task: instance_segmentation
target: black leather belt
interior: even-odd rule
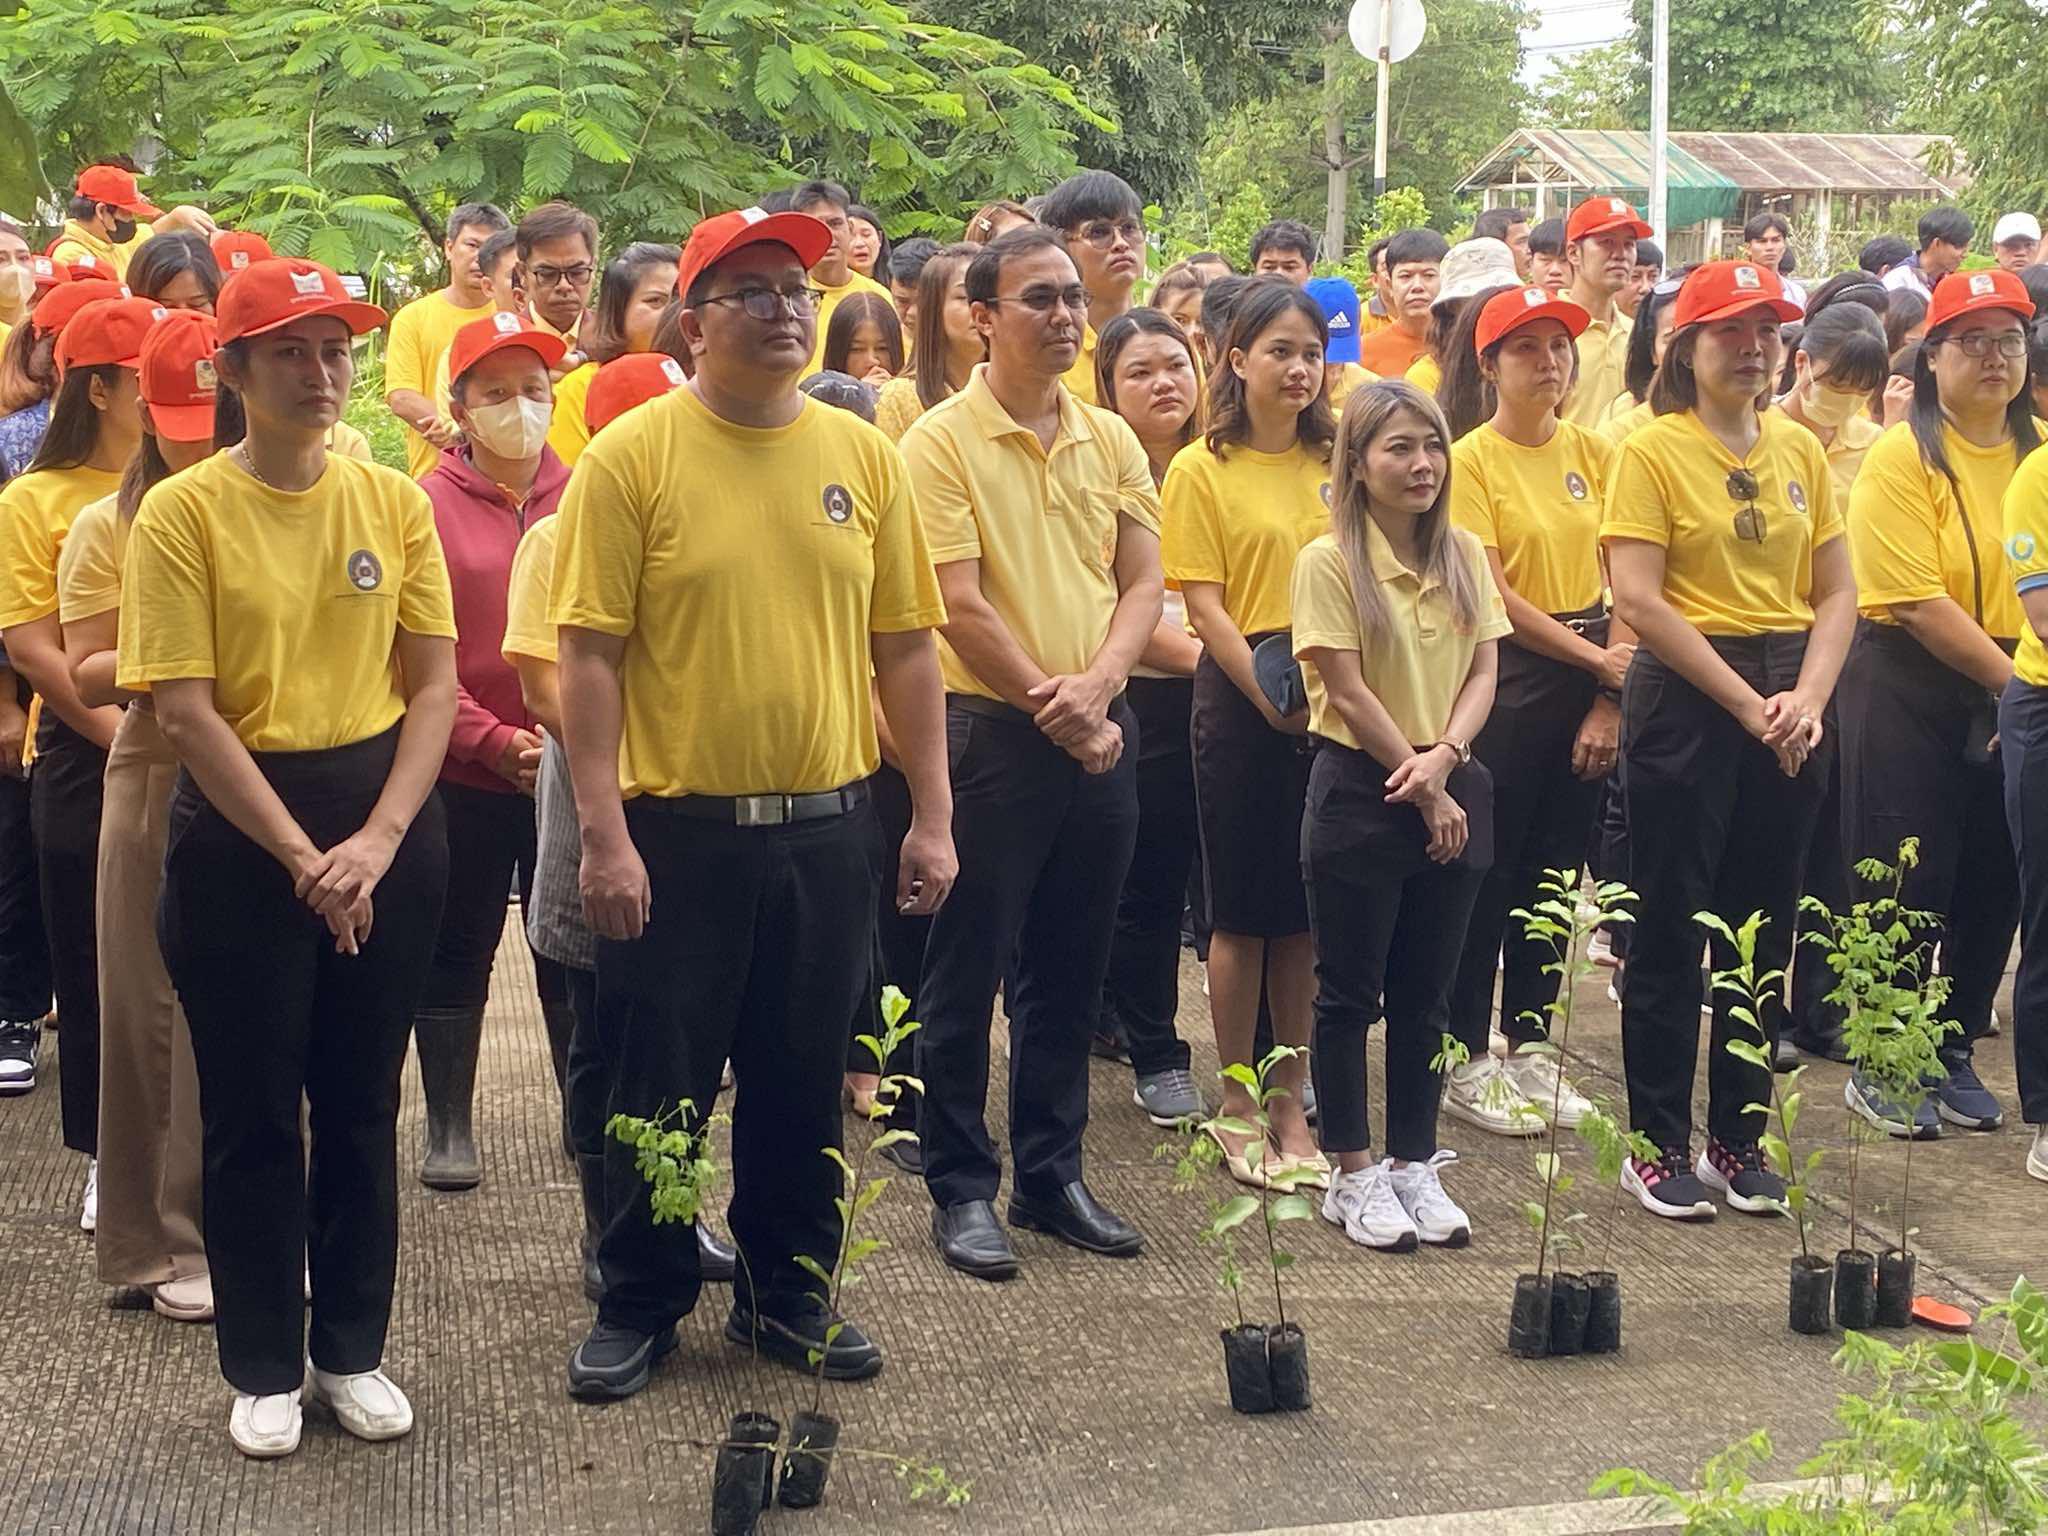
[[[740,796],[693,795],[649,800],[649,804],[677,815],[747,827],[768,827],[840,816],[857,810],[868,801],[868,787],[863,781],[830,791],[804,794],[771,794]]]

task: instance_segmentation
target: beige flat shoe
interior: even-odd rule
[[[215,1320],[215,1305],[210,1275],[204,1273],[160,1283],[150,1288],[153,1308],[158,1314],[175,1321],[193,1323],[206,1323]]]
[[[1308,1188],[1324,1191],[1329,1190],[1334,1171],[1326,1156],[1319,1151],[1304,1157],[1278,1153],[1273,1171],[1276,1175],[1288,1173],[1298,1169],[1310,1170],[1310,1176],[1288,1181],[1288,1187],[1296,1190]]]
[[[1250,1141],[1243,1150],[1233,1151],[1222,1134],[1214,1126],[1204,1125],[1203,1130],[1220,1150],[1224,1166],[1234,1180],[1250,1188],[1264,1189],[1269,1187],[1269,1173],[1278,1171],[1280,1164],[1269,1147],[1261,1141]],[[1258,1153],[1256,1162],[1251,1159],[1254,1152]]]
[[[238,1394],[231,1411],[230,1437],[237,1450],[254,1459],[274,1459],[292,1454],[299,1446],[302,1427],[302,1412],[299,1389],[288,1393],[261,1395]]]

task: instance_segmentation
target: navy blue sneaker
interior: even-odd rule
[[[1852,1074],[1845,1084],[1844,1094],[1846,1106],[1870,1124],[1895,1139],[1934,1139],[1940,1136],[1940,1121],[1937,1115],[1933,1094],[1927,1094],[1909,1114],[1906,1107],[1886,1099],[1876,1085],[1859,1072]]]
[[[1943,1058],[1948,1075],[1931,1084],[1940,1119],[1966,1129],[1990,1130],[2002,1124],[2002,1108],[1995,1096],[1983,1085],[1968,1054]]]

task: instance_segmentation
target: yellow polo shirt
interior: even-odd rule
[[[262,485],[223,452],[158,484],[145,495],[129,533],[119,636],[118,685],[134,690],[166,679],[212,678],[215,707],[251,751],[304,751],[348,745],[385,731],[406,713],[395,654],[397,631],[453,639],[456,633],[448,574],[428,495],[396,470],[330,454],[320,479],[306,491],[286,492]]]
[[[2001,508],[2007,569],[2016,593],[2022,595],[2048,585],[2048,452],[2038,449],[2019,464],[2006,489]],[[2037,687],[2048,687],[2048,650],[2030,622],[2021,622],[2015,668],[2020,679]]]
[[[83,507],[73,520],[58,557],[57,572],[58,613],[62,624],[74,623],[120,608],[122,573],[130,521],[119,516],[117,494],[110,494]]]
[[[1084,321],[1081,345],[1075,362],[1063,377],[1063,382],[1071,394],[1090,407],[1099,404],[1096,382],[1097,334],[1092,325]]]
[[[589,389],[599,366],[594,363],[585,363],[554,383],[554,406],[546,441],[565,465],[572,467],[590,440],[591,435],[586,418],[586,406]]]
[[[518,542],[508,577],[506,626],[500,654],[509,662],[519,655],[551,663],[558,661],[558,633],[548,616],[561,521],[560,517],[546,517],[529,527]]]
[[[0,629],[19,626],[58,612],[57,570],[63,544],[76,514],[86,505],[116,492],[121,473],[82,466],[70,469],[49,469],[23,473],[0,488]]]
[[[901,447],[910,469],[934,563],[979,560],[980,590],[1021,646],[1048,675],[1071,674],[1089,667],[1105,639],[1121,594],[1115,571],[1120,516],[1156,533],[1160,525],[1159,501],[1144,450],[1129,425],[1109,411],[1089,407],[1062,391],[1060,424],[1049,452],[1030,429],[1018,425],[990,392],[982,363],[963,390],[925,413],[904,436]],[[941,636],[940,654],[946,690],[998,699],[998,692],[981,681]]]
[[[1375,524],[1365,522],[1368,564],[1386,604],[1387,622],[1370,637],[1363,636],[1347,562],[1332,533],[1317,537],[1299,553],[1292,577],[1293,650],[1302,663],[1313,733],[1359,751],[1364,746],[1329,699],[1323,679],[1308,653],[1315,649],[1358,653],[1364,681],[1412,745],[1432,744],[1442,736],[1479,644],[1511,634],[1512,628],[1478,539],[1466,530],[1454,530],[1458,556],[1468,562],[1479,600],[1474,622],[1459,623],[1447,587],[1424,579],[1401,563]]]
[[[442,289],[403,306],[391,320],[385,352],[385,391],[412,390],[430,398],[445,417],[447,409],[445,362],[450,345],[463,326],[493,312],[490,302],[471,308],[458,307],[448,297]],[[435,468],[441,452],[407,425],[405,429],[409,472],[415,479]]]
[[[887,287],[863,275],[849,266],[847,282],[837,287],[827,287],[813,270],[809,279],[824,295],[817,313],[814,353],[805,374],[819,372],[823,367],[824,352],[832,313],[843,299],[854,293],[868,292],[877,294],[893,306],[893,296]]]
[[[1340,416],[1351,394],[1359,387],[1379,381],[1380,376],[1356,363],[1335,364],[1338,371],[1336,382],[1332,384],[1327,369],[1325,377],[1325,395],[1334,413]]]
[[[1623,538],[1653,543],[1666,548],[1665,596],[1703,634],[1726,636],[1802,631],[1812,627],[1812,559],[1815,549],[1843,535],[1843,524],[1825,455],[1817,438],[1779,413],[1760,416],[1760,436],[1746,460],[1739,459],[1689,410],[1656,418],[1624,441],[1615,460],[1600,531],[1603,540]],[[1734,499],[1726,484],[1732,472],[1745,469],[1755,476],[1765,534],[1761,542],[1738,537],[1735,517],[1747,503]]]
[[[1885,431],[1867,454],[1849,499],[1848,532],[1861,614],[1877,623],[1895,624],[1889,605],[1948,596],[1996,639],[2013,640],[2027,626],[2004,551],[2003,502],[2019,464],[2013,443],[1986,448],[1971,444],[1951,427],[1944,427],[1943,446],[1963,494],[1960,508],[1946,476],[1924,464],[1909,424],[1903,422]],[[1977,613],[1981,580],[1981,618]]]
[[[1626,390],[1626,362],[1633,321],[1616,307],[1610,320],[1593,320],[1576,340],[1580,368],[1576,385],[1560,411],[1562,419],[1594,429],[1609,418],[1617,395]]]
[[[563,496],[547,621],[624,637],[621,792],[662,796],[822,792],[871,775],[880,761],[870,691],[871,635],[939,627],[946,616],[901,456],[882,434],[850,413],[806,399],[792,424],[768,430],[738,426],[713,414],[687,385],[629,411],[590,442]]]
[[[111,266],[116,280],[125,281],[128,266],[136,250],[154,234],[150,222],[138,219],[134,235],[125,243],[117,244],[96,234],[74,220],[66,220],[50,251],[51,260],[74,264],[83,256],[89,256],[99,263]]]
[[[1548,443],[1534,449],[1511,441],[1485,422],[1453,445],[1450,510],[1455,523],[1477,535],[1483,547],[1499,552],[1508,586],[1526,601],[1552,615],[1577,614],[1600,602],[1603,581],[1598,551],[1602,503],[1616,450],[1605,438],[1576,424],[1560,421]]]
[[[1288,630],[1291,622],[1291,582],[1295,559],[1302,547],[1330,527],[1330,469],[1326,458],[1300,442],[1283,454],[1260,453],[1241,445],[1224,445],[1219,454],[1199,438],[1175,455],[1161,486],[1161,559],[1166,580],[1183,588],[1192,581],[1221,584],[1225,611],[1242,635]]]

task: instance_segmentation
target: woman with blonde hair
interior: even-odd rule
[[[986,359],[986,342],[974,324],[965,288],[966,269],[980,247],[972,243],[960,243],[938,249],[927,261],[918,278],[911,356],[905,371],[881,386],[876,405],[875,424],[896,441],[922,413],[965,387],[974,366]]]

